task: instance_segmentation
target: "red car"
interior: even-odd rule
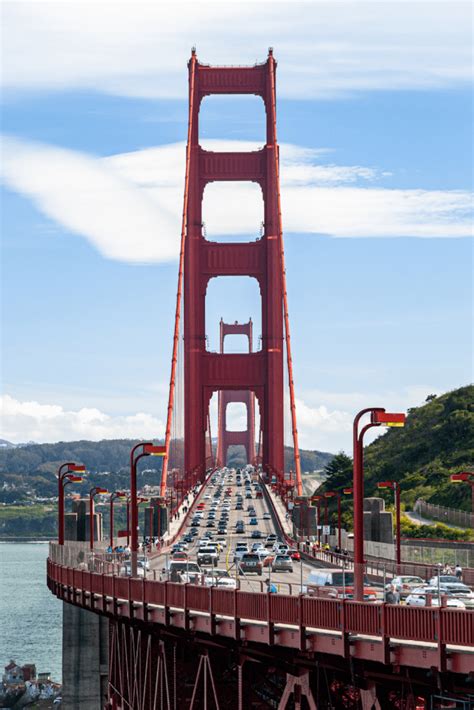
[[[288,553],[290,556],[292,560],[294,560],[299,561],[301,558],[300,552],[296,550],[289,550]]]

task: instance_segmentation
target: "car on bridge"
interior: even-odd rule
[[[251,537],[253,539],[259,539],[263,538],[263,533],[259,530],[254,530],[253,532],[252,530]]]
[[[265,512],[263,515],[263,520],[271,520],[271,516],[269,512]]]
[[[424,580],[420,577],[411,575],[407,575],[403,576],[398,576],[394,578],[388,583],[386,584],[385,589],[387,592],[391,587],[392,585],[395,586],[396,590],[400,595],[403,598],[412,592],[415,588],[419,588],[425,584]]]
[[[201,566],[209,566],[207,565],[217,566],[219,560],[219,556],[217,548],[214,544],[211,546],[201,547],[197,554],[197,563]]]
[[[237,582],[234,578],[230,576],[227,570],[223,569],[219,569],[215,568],[206,575],[204,579],[204,584],[207,586],[215,586],[220,588],[229,589],[237,589]]]
[[[163,573],[168,580],[172,582],[182,582],[181,574],[201,573],[202,571],[198,564],[196,562],[188,561],[177,561],[171,560],[168,565],[169,566],[162,569]]]
[[[354,599],[354,573],[340,568],[332,568],[330,569],[314,569],[310,573],[302,590],[311,595],[324,594],[322,595],[340,599]],[[364,601],[375,601],[377,598],[377,591],[375,587],[370,586],[368,578],[364,575],[364,584],[363,595]]]
[[[271,565],[272,571],[280,571],[293,572],[293,566],[291,558],[287,555],[276,554]]]
[[[245,573],[255,573],[261,576],[262,574],[262,564],[258,555],[254,553],[244,553],[240,559],[238,563],[239,574],[241,575]]]
[[[251,517],[249,521],[249,525],[255,526],[253,525],[258,525],[258,521],[257,518],[253,517]]]
[[[414,589],[407,597],[405,602],[407,606],[421,606],[423,607],[427,605],[427,596],[431,595],[431,606],[439,606],[440,600],[438,597],[438,591],[442,592],[441,595],[446,597],[446,606],[452,608],[465,609],[466,605],[464,601],[451,594],[448,589],[442,587],[442,585],[439,590],[437,585],[435,586],[426,586]]]

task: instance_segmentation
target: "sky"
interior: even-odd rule
[[[281,148],[281,185],[286,264],[300,444],[303,448],[351,452],[351,420],[360,408],[378,405],[398,412],[422,404],[427,395],[459,387],[472,381],[472,69],[471,3],[451,1],[366,1],[142,3],[138,2],[8,2],[2,4],[2,168],[1,172],[2,292],[2,437],[12,442],[163,436],[166,411],[175,303],[187,124],[187,63],[192,45],[204,64],[248,64],[264,61],[271,45],[277,60],[278,137]],[[200,119],[201,144],[211,150],[250,150],[264,144],[264,107],[258,97],[209,97],[203,101]],[[205,190],[203,209],[207,238],[225,241],[257,239],[264,207],[256,185],[213,184]],[[217,349],[219,319],[246,321],[252,316],[257,347],[261,319],[258,289],[251,279],[213,279],[206,300],[206,328],[211,351]],[[235,410],[229,423],[238,428],[243,414]],[[242,352],[242,341],[231,344]]]

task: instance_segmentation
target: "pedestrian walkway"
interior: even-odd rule
[[[271,500],[280,522],[282,528],[287,536],[293,537],[293,524],[284,503],[280,497],[272,490],[270,486],[267,486],[266,489]]]

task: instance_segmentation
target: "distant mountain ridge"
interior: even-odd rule
[[[104,484],[104,473],[108,474],[110,478],[106,485],[111,488],[128,487],[130,448],[139,441],[125,438],[116,440],[60,442],[51,444],[30,444],[19,446],[5,446],[0,448],[0,489],[3,484],[5,491],[0,492],[0,501],[9,502],[28,497],[27,490],[39,496],[48,497],[56,495],[56,483],[55,474],[59,464],[68,461],[76,461],[84,464],[88,472],[88,480],[93,485]],[[312,451],[300,449],[302,471],[311,472],[322,469],[334,456],[326,452]],[[293,450],[285,446],[285,465],[287,470],[293,469]],[[238,467],[245,463],[239,457],[239,452],[231,449],[229,464]]]

